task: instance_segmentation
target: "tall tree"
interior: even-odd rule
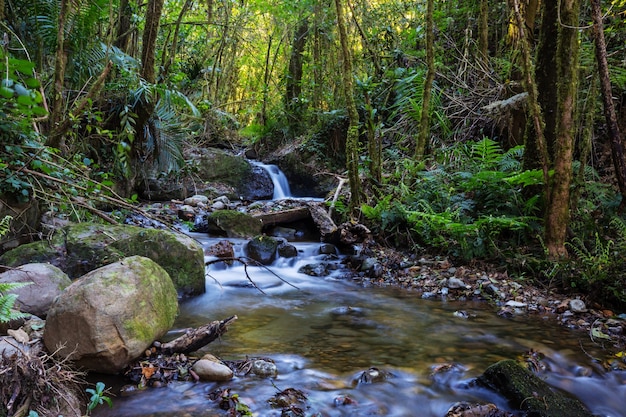
[[[622,198],[620,206],[620,212],[626,207],[626,164],[624,158],[624,154],[622,138],[613,101],[613,95],[611,86],[602,18],[602,14],[600,4],[600,0],[591,0],[596,60],[597,60],[603,103],[604,113],[608,128],[608,132],[611,144],[612,156],[617,181]]]
[[[117,34],[113,44],[123,52],[127,53],[129,47],[132,29],[131,21],[132,17],[132,9],[129,0],[120,0],[118,15],[115,32]]]
[[[432,92],[432,85],[435,77],[434,54],[434,22],[433,18],[434,0],[427,0],[426,19],[426,52],[427,72],[424,82],[421,113],[420,124],[414,155],[416,159],[420,160],[423,158],[430,133],[430,104]]]
[[[309,31],[309,26],[308,17],[300,20],[293,37],[286,84],[285,105],[289,126],[294,134],[299,134],[303,127],[302,120],[304,113],[304,102],[301,97],[302,93],[303,65],[303,54],[307,42]]]
[[[551,183],[549,200],[547,204],[545,226],[545,243],[550,257],[555,259],[567,257],[567,251],[565,245],[567,228],[570,218],[570,191],[572,180],[572,168],[574,144],[576,95],[578,84],[578,61],[579,45],[578,32],[579,4],[577,0],[561,0],[559,12],[560,22],[556,53],[558,82],[557,91],[557,116],[556,133],[554,147],[554,173]]]
[[[358,147],[359,137],[359,118],[354,97],[352,59],[348,41],[348,37],[345,20],[342,1],[340,0],[335,0],[337,19],[337,24],[341,47],[343,63],[342,81],[349,121],[349,124],[346,141],[346,157],[351,195],[350,204],[351,213],[353,213],[360,207],[361,201],[361,187],[358,167],[359,155]]]
[[[135,138],[131,146],[131,157],[138,167],[156,151],[154,148],[151,152],[147,146],[148,142],[158,143],[158,141],[153,141],[150,139],[159,134],[154,125],[150,119],[158,101],[158,97],[148,93],[144,93],[134,109],[137,116],[135,123]],[[155,61],[157,39],[164,0],[149,0],[146,7],[145,25],[142,38],[142,47],[140,76],[148,85],[152,85],[156,83]],[[129,183],[127,185],[127,192],[131,190],[134,185],[135,178],[129,178]],[[135,176],[142,171],[136,168],[133,173]]]
[[[60,124],[63,117],[65,104],[65,75],[67,62],[66,31],[66,22],[71,11],[71,0],[61,0],[60,2],[57,23],[56,51],[52,102],[50,118],[50,134],[46,144],[52,147],[65,150],[66,146],[64,132],[59,131],[56,127]]]

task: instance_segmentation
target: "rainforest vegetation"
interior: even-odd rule
[[[491,262],[543,287],[586,292],[599,302],[622,308],[626,305],[626,220],[623,215],[626,192],[626,166],[623,150],[626,110],[626,4],[625,0],[511,0],[505,1],[357,0],[0,0],[0,138],[0,193],[7,202],[19,204],[36,199],[44,208],[78,221],[95,218],[96,210],[122,201],[127,208],[140,202],[138,191],[150,176],[184,177],[194,171],[193,161],[184,158],[184,148],[218,146],[233,149],[253,149],[260,159],[279,149],[295,151],[322,174],[344,178],[349,186],[336,207],[342,218],[366,223],[380,242],[407,250],[435,252],[467,262]]]

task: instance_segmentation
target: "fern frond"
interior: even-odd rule
[[[0,237],[4,236],[6,234],[10,231],[10,222],[11,222],[13,218],[11,216],[7,215],[0,220]]]

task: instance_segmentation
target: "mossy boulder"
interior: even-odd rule
[[[0,264],[13,267],[32,262],[48,262],[64,271],[71,279],[75,279],[95,269],[130,256],[139,255],[152,259],[167,271],[180,295],[184,296],[202,294],[205,290],[205,273],[203,247],[195,240],[185,235],[165,230],[147,229],[134,226],[108,225],[89,223],[80,223],[67,226],[57,231],[49,240],[23,245],[6,253],[0,257]]]
[[[142,256],[133,256],[92,271],[74,282],[54,301],[48,313],[44,334],[44,342],[48,350],[63,358],[69,358],[79,366],[92,371],[107,373],[117,373],[138,357],[156,340],[164,335],[172,327],[178,311],[177,293],[167,272],[152,260]]]
[[[247,244],[245,249],[247,256],[264,265],[270,265],[276,258],[278,247],[283,241],[275,238],[263,235],[259,235],[250,240]]]
[[[215,234],[222,235],[233,238],[249,238],[260,234],[263,226],[262,220],[252,217],[251,215],[234,210],[219,210],[211,213],[206,218],[208,231]]]
[[[593,417],[592,413],[577,399],[569,396],[553,388],[536,375],[532,373],[513,360],[503,360],[489,367],[477,380],[478,384],[489,388],[497,392],[508,400],[511,406],[526,411],[525,417]]]

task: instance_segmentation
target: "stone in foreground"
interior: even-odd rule
[[[525,411],[527,417],[594,417],[580,401],[554,389],[540,378],[523,367],[513,360],[504,360],[490,366],[476,382],[497,392],[507,399],[513,407]]]
[[[126,367],[128,363],[140,356],[151,343],[165,334],[173,324],[178,310],[177,293],[167,272],[153,261],[145,257],[133,256],[95,270],[80,278],[67,288],[55,301],[49,311],[44,332],[44,343],[49,351],[74,361],[79,366],[88,370],[105,373],[117,373]]]

